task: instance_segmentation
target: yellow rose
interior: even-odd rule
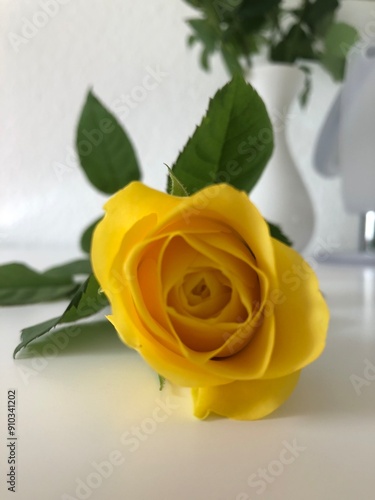
[[[92,260],[94,272],[112,307],[112,315],[108,317],[125,343],[138,351],[157,373],[174,383],[192,388],[195,416],[205,419],[210,412],[237,419],[257,419],[269,414],[283,403],[296,385],[301,369],[318,357],[324,348],[329,314],[313,271],[296,251],[270,237],[267,224],[245,193],[224,184],[210,186],[189,197],[176,197],[151,189],[140,183],[134,182],[113,196],[105,206],[106,214],[95,230],[92,248]]]

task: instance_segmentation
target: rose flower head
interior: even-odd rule
[[[92,261],[94,272],[111,305],[112,314],[108,317],[125,343],[136,350],[158,374],[175,384],[191,388],[195,415],[202,419],[212,413],[236,419],[259,419],[277,409],[289,396],[297,383],[301,369],[316,359],[324,349],[329,315],[314,272],[296,251],[270,236],[268,225],[245,193],[225,184],[212,185],[188,197],[177,197],[154,190],[138,182],[133,182],[112,197],[105,206],[106,214],[95,230],[92,247]]]

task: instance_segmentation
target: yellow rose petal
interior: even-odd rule
[[[239,324],[247,321],[249,314],[241,299],[241,297],[237,288],[231,284],[231,296],[229,301],[221,311],[215,318],[215,323],[219,324],[222,323],[226,323],[235,321]],[[214,320],[208,319],[209,322]]]
[[[284,298],[280,304],[274,306],[275,324],[275,343],[272,357],[268,368],[265,377],[272,378],[286,375],[294,371],[299,370],[315,360],[321,353],[325,347],[329,318],[329,311],[325,301],[319,289],[319,284],[315,273],[297,252],[276,240],[273,240],[275,250],[276,264],[279,277],[279,286]]]
[[[204,419],[211,413],[239,420],[253,420],[263,418],[277,409],[290,395],[297,384],[300,372],[296,372],[288,376],[276,379],[247,381],[237,381],[221,386],[193,388],[192,393],[194,405],[194,415],[199,418]]]
[[[236,353],[227,357],[216,359],[211,359],[206,363],[206,367],[211,373],[224,376],[236,380],[251,380],[262,377],[266,371],[269,364],[273,349],[275,331],[274,316],[264,318],[260,318],[260,324],[254,333],[251,321],[238,330],[234,336],[227,341],[231,344],[231,352]],[[242,349],[237,352],[237,348]],[[247,341],[250,336],[250,342]]]
[[[196,249],[199,253],[208,257],[221,272],[229,278],[232,284],[232,288],[236,288],[240,295],[242,302],[245,306],[250,316],[251,314],[254,302],[259,304],[260,296],[260,290],[259,292],[260,280],[257,273],[250,264],[227,252],[213,246],[200,237],[193,237],[187,234],[186,239],[192,247]],[[232,321],[237,320],[238,313]],[[227,235],[223,235],[224,242]],[[228,248],[231,248],[228,243]]]
[[[231,228],[221,222],[205,216],[195,217],[192,219],[184,219],[183,214],[183,210],[181,210],[181,205],[185,205],[186,201],[184,201],[191,198],[184,198],[180,199],[180,207],[172,213],[172,217],[169,217],[169,221],[162,225],[157,227],[155,233],[157,235],[167,235],[175,233],[186,234],[219,233],[231,233]]]
[[[194,318],[184,315],[179,314],[174,310],[169,307],[169,315],[177,335],[188,349],[182,349],[186,357],[200,364],[217,355],[217,350],[218,352],[227,340],[229,335],[237,329],[238,323],[227,323],[217,324],[209,323],[205,320],[200,318]]]
[[[179,313],[194,317],[209,320],[217,316],[230,301],[232,295],[232,291],[228,280],[228,284],[223,284],[223,278],[217,270],[207,268],[202,270],[197,270],[186,275],[181,286],[173,288],[168,296],[168,304],[174,307]]]
[[[275,275],[275,271],[274,254],[267,224],[255,206],[250,202],[246,193],[238,190],[226,184],[219,184],[210,186],[196,193],[190,197],[181,199],[182,201],[181,206],[177,209],[181,214],[184,220],[193,223],[194,217],[208,217],[229,227],[240,235],[249,247],[253,253],[258,266],[270,276]]]
[[[122,273],[123,265],[127,258],[127,255],[132,248],[149,233],[154,226],[156,221],[156,214],[149,214],[138,221],[125,233],[122,231],[120,226],[116,228],[118,224],[117,218],[113,221],[111,215],[106,215],[102,221],[97,225],[93,235],[93,241],[91,253],[91,257],[94,273],[110,301],[113,295],[119,294],[124,286]],[[115,262],[119,256],[120,261]],[[121,250],[120,256],[118,255]]]
[[[164,252],[161,265],[161,276],[164,296],[166,301],[170,291],[174,286],[179,284],[182,285],[183,279],[189,269],[212,267],[213,263],[207,256],[203,255],[190,245],[183,236],[173,232],[170,236],[169,242]]]
[[[159,343],[144,329],[141,345],[137,349],[141,355],[156,372],[175,384],[188,387],[200,386],[201,385],[209,386],[221,383],[225,384],[231,382],[226,377],[210,373],[204,365],[199,365],[192,362],[182,355],[176,354]]]

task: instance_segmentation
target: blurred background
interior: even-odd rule
[[[1,121],[0,168],[0,245],[25,246],[52,245],[67,245],[78,248],[78,240],[83,229],[100,214],[105,198],[91,187],[80,170],[74,147],[75,130],[79,114],[90,87],[102,101],[116,115],[131,137],[143,169],[143,182],[164,191],[166,183],[166,170],[164,163],[171,165],[205,112],[209,99],[229,78],[219,57],[214,55],[211,73],[204,72],[198,63],[200,47],[188,48],[186,41],[190,31],[184,20],[197,15],[183,0],[149,0],[137,3],[128,0],[1,0],[1,77],[0,110]],[[339,178],[325,179],[314,170],[312,162],[314,146],[326,114],[340,87],[319,65],[310,64],[312,71],[312,90],[306,107],[302,109],[296,99],[288,110],[282,110],[292,157],[305,184],[313,206],[314,222],[311,238],[303,253],[312,254],[324,245],[335,250],[355,250],[358,242],[359,217],[345,213]],[[364,36],[375,35],[375,3],[370,1],[342,1],[338,18],[351,23]],[[259,57],[259,66],[265,63]]]

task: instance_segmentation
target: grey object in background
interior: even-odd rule
[[[348,61],[347,72],[341,90],[332,105],[321,130],[316,144],[313,161],[315,168],[319,173],[327,177],[339,175],[342,181],[342,193],[345,206],[348,212],[360,214],[362,222],[362,228],[359,244],[360,254],[350,256],[336,255],[332,256],[333,260],[370,263],[375,265],[375,42],[362,47],[357,46],[353,49]]]

